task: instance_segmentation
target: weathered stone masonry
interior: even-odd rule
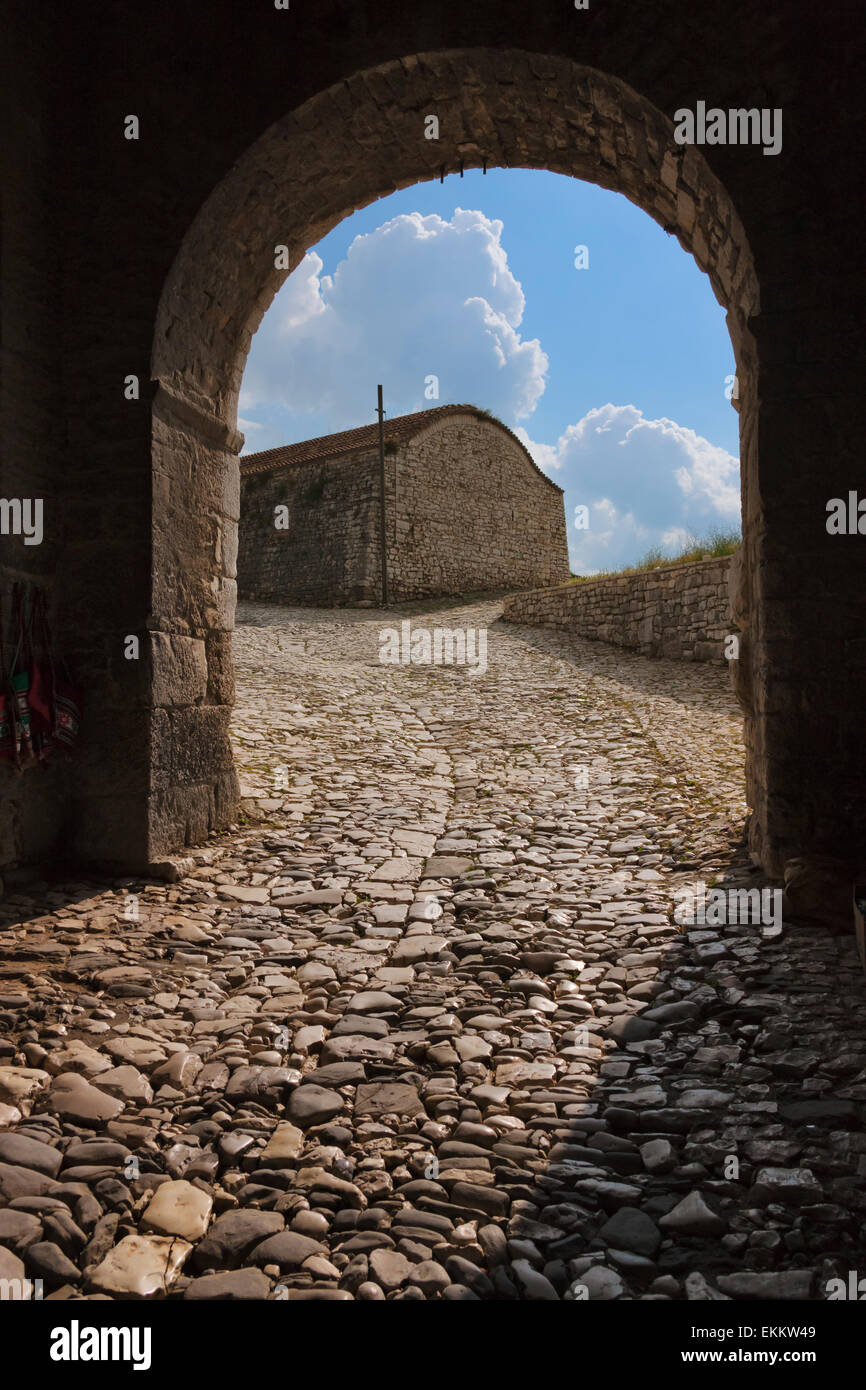
[[[615,575],[533,592],[510,595],[505,599],[503,618],[508,622],[566,629],[580,636],[637,650],[644,655],[699,661],[724,660],[725,638],[733,633],[729,588],[731,564],[730,556],[682,565],[672,565],[633,574]]]
[[[24,562],[50,586],[58,640],[89,696],[73,767],[43,816],[45,780],[0,773],[0,863],[38,857],[50,839],[91,862],[137,867],[232,819],[238,801],[229,738],[238,393],[251,336],[285,276],[342,217],[397,189],[464,168],[544,168],[622,192],[676,237],[706,273],[727,313],[739,385],[744,537],[733,611],[741,640],[738,693],[745,707],[751,851],[771,874],[801,856],[832,855],[845,876],[866,871],[866,798],[862,730],[866,613],[861,538],[827,535],[825,502],[857,485],[865,417],[860,139],[857,135],[863,22],[848,0],[824,0],[818,44],[808,11],[730,0],[720,24],[716,8],[656,0],[651,7],[530,5],[514,0],[395,6],[392,0],[323,0],[286,10],[212,0],[206,10],[175,5],[46,7],[6,0],[2,53],[0,412],[1,496],[45,498],[46,548]],[[701,99],[732,107],[784,107],[784,149],[771,159],[754,147],[677,146],[672,113]],[[204,642],[209,679],[204,699],[160,677],[161,643],[146,663],[123,660],[124,635],[155,633]],[[4,543],[0,563],[8,583],[22,563]],[[141,139],[123,139],[127,112],[141,116]],[[439,115],[440,140],[423,138],[428,112]],[[142,381],[137,402],[121,389],[129,372]],[[276,269],[274,245],[290,247],[289,265]]]
[[[569,574],[563,491],[539,470],[520,441],[499,422],[468,406],[446,406],[397,418],[386,423],[386,531],[390,600],[399,601],[500,588],[548,585],[565,579]],[[242,490],[238,572],[239,596],[275,602],[333,604],[379,601],[381,594],[378,429],[375,425],[246,457],[241,462]],[[276,528],[276,507],[288,508],[288,528]]]
[[[238,566],[239,597],[275,602],[322,605],[352,603],[372,598],[377,577],[374,528],[378,526],[378,460],[368,451],[354,457],[316,460],[277,468],[273,471],[242,473]],[[288,529],[276,528],[276,507],[288,507]]]

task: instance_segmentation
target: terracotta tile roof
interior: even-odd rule
[[[378,448],[378,421],[356,428],[251,454],[240,456],[241,478],[315,461]],[[404,444],[425,428],[448,416],[468,414],[487,421],[505,432],[523,451],[537,473],[552,486],[562,491],[536,464],[523,444],[511,430],[494,417],[486,414],[473,405],[448,404],[440,407],[385,419],[385,439]]]

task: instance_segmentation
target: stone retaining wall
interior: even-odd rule
[[[503,617],[505,621],[566,629],[580,636],[630,648],[650,656],[709,661],[724,659],[724,638],[733,632],[729,586],[730,556],[687,564],[671,565],[639,573],[610,576],[506,596]]]

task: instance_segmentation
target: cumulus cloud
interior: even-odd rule
[[[637,406],[606,404],[590,410],[552,443],[533,439],[526,426],[544,392],[548,359],[539,341],[520,336],[525,304],[522,287],[511,271],[502,241],[503,223],[478,211],[456,209],[451,220],[415,212],[391,218],[372,232],[355,237],[332,275],[323,274],[324,260],[312,250],[284,284],[254,338],[239,402],[249,448],[256,450],[373,421],[377,382],[384,382],[388,414],[395,415],[456,401],[476,402],[513,427],[541,469],[564,487],[572,568],[584,575],[632,563],[654,545],[673,550],[693,535],[736,527],[739,519],[739,469],[736,457],[671,418],[647,418]],[[575,529],[573,509],[581,504],[589,508],[589,529]],[[439,397],[424,394],[429,377],[438,377]]]
[[[543,471],[549,475],[561,468],[562,462],[557,447],[532,440],[524,426],[519,426],[513,431],[527,448],[536,463]]]
[[[511,272],[501,240],[503,223],[476,211],[457,209],[451,220],[414,213],[397,216],[373,231],[356,237],[332,276],[324,275],[322,258],[311,251],[282,287],[253,340],[239,404],[245,419],[255,421],[259,415],[286,412],[311,420],[311,433],[332,432],[372,420],[377,382],[384,382],[389,413],[398,414],[455,401],[477,402],[511,424],[530,415],[543,392],[548,360],[537,339],[523,340],[519,331],[524,309],[523,289]],[[439,377],[439,399],[424,394],[429,376]]]
[[[736,529],[740,515],[739,466],[736,457],[684,426],[666,418],[646,419],[638,406],[609,404],[593,409],[562,433],[555,446],[536,443],[521,429],[523,439],[539,466],[565,488],[572,568],[576,573],[589,574],[630,564],[655,545],[672,550],[691,537],[715,529]],[[574,527],[575,506],[587,506],[590,520],[587,530]]]
[[[320,277],[324,262],[315,252],[309,252],[303,261],[287,279],[278,296],[279,304],[280,329],[284,333],[305,323],[326,311],[321,289],[322,281]],[[324,278],[327,284],[331,283],[329,276]]]

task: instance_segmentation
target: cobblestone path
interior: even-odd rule
[[[379,629],[409,615],[242,607],[235,642],[239,696],[233,727],[246,810],[241,824],[180,862],[176,880],[9,882],[0,910],[0,1279],[42,1278],[47,1297],[504,1299],[824,1299],[828,1281],[864,1264],[866,1044],[862,978],[852,940],[785,923],[679,924],[672,911],[682,886],[764,887],[743,850],[742,728],[723,669],[644,659],[552,632],[504,626],[490,602],[411,608],[413,628],[488,628],[487,668],[380,664]]]

